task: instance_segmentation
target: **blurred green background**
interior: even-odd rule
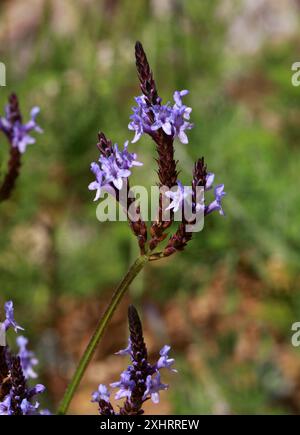
[[[200,0],[73,0],[13,0],[0,2],[0,59],[7,66],[7,86],[0,88],[0,103],[3,108],[11,91],[18,92],[24,119],[33,105],[41,106],[40,124],[45,131],[24,155],[22,171],[12,198],[0,207],[0,260],[1,304],[10,297],[15,301],[17,319],[25,328],[40,359],[39,371],[49,390],[44,403],[54,409],[81,353],[114,287],[137,254],[136,242],[126,223],[99,223],[96,218],[96,204],[86,186],[93,180],[88,165],[99,156],[95,145],[98,131],[102,129],[113,141],[121,143],[133,137],[127,127],[134,96],[140,93],[135,70],[134,44],[137,39],[142,41],[154,73],[160,94],[165,101],[170,100],[175,89],[190,89],[186,103],[193,108],[192,117],[195,127],[189,134],[189,145],[176,144],[176,154],[180,162],[182,181],[189,182],[194,159],[204,155],[210,170],[216,173],[216,183],[224,183],[228,194],[224,201],[225,219],[215,214],[206,219],[204,231],[195,236],[185,252],[148,266],[117,313],[72,405],[73,413],[97,413],[96,407],[89,403],[91,391],[100,383],[115,381],[127,361],[111,355],[126,343],[126,307],[133,299],[142,314],[151,358],[166,341],[172,346],[179,371],[178,375],[165,375],[171,390],[161,395],[161,405],[147,408],[150,413],[200,414],[205,413],[300,413],[300,349],[291,345],[291,325],[300,319],[299,270],[300,252],[300,203],[299,199],[300,165],[300,88],[293,87],[291,65],[299,60],[299,1],[289,0]],[[130,149],[137,152],[145,166],[134,171],[134,182],[148,186],[156,182],[155,149],[149,138],[145,137]],[[2,135],[0,150],[1,174],[6,169],[7,145]]]

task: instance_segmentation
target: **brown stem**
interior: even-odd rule
[[[0,202],[1,202],[9,198],[14,188],[17,179],[19,174],[21,163],[21,154],[17,148],[11,146],[10,151],[10,158],[8,162],[8,170],[6,175],[5,175],[4,179],[0,188]]]

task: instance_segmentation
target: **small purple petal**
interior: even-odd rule
[[[98,387],[98,390],[92,394],[92,402],[98,402],[101,400],[103,400],[108,403],[110,399],[110,394],[107,388],[104,384],[100,384]]]
[[[11,301],[7,301],[4,306],[6,314],[6,318],[4,322],[3,323],[6,331],[11,327],[16,331],[14,332],[18,332],[18,330],[23,330],[25,329],[18,325],[14,318],[14,311],[13,302]]]

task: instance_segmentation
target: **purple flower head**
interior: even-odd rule
[[[6,331],[11,327],[16,331],[14,332],[18,332],[18,330],[23,330],[25,329],[18,325],[14,318],[14,310],[13,303],[12,301],[8,301],[7,303],[6,301],[4,308],[5,308],[6,318],[4,322],[3,321],[4,328]]]
[[[160,128],[162,128],[167,135],[171,135],[172,133],[172,125],[171,121],[172,113],[172,108],[170,107],[170,103],[166,103],[168,104],[162,106],[158,105],[152,106],[152,110],[154,115],[154,122],[151,126],[151,130],[155,131],[159,129]]]
[[[166,368],[170,370],[175,373],[177,373],[177,370],[170,367],[174,364],[175,360],[173,358],[169,358],[169,355],[168,355],[171,348],[169,345],[166,345],[159,351],[160,357],[156,365],[157,370],[159,370],[163,368]]]
[[[1,378],[10,380],[6,384],[2,383],[0,391],[0,395],[2,402],[0,402],[0,415],[25,415],[38,414],[39,402],[32,403],[32,400],[36,395],[45,392],[45,387],[41,384],[37,384],[30,388],[27,383],[27,379],[36,377],[36,373],[34,372],[33,368],[38,362],[33,353],[27,349],[28,340],[22,336],[17,337],[17,344],[19,348],[19,353],[15,356],[7,346],[0,349]],[[16,322],[14,318],[14,309],[12,301],[7,301],[5,305],[6,318],[3,325],[5,331],[11,327],[17,332],[21,328]]]
[[[151,124],[149,116],[150,110],[147,104],[144,95],[135,97],[135,99],[137,106],[132,107],[133,113],[130,117],[131,121],[128,125],[129,130],[135,131],[135,135],[132,143],[136,142],[140,139],[144,132],[151,132]]]
[[[12,414],[11,405],[11,399],[10,395],[7,395],[1,403],[0,401],[0,415],[10,415]]]
[[[221,202],[223,197],[226,195],[226,192],[224,192],[224,184],[219,184],[221,185],[217,185],[214,190],[215,200],[205,207],[205,215],[207,215],[213,212],[214,211],[220,211],[218,212],[222,215],[226,215],[225,214],[223,210]]]
[[[120,167],[116,159],[115,155],[112,155],[108,157],[101,156],[99,160],[101,168],[103,172],[106,182],[111,183],[119,190],[121,190],[123,185],[123,178],[128,178],[131,173],[129,169],[124,169]]]
[[[35,415],[37,414],[37,410],[39,407],[39,402],[35,402],[34,406],[33,404],[31,404],[26,398],[22,400],[20,407],[23,415]]]
[[[11,106],[9,103],[6,107],[5,112],[6,112],[5,117],[0,117],[0,128],[8,137],[11,142],[12,146],[17,148],[22,153],[26,152],[27,145],[35,143],[35,139],[29,134],[32,130],[42,134],[43,131],[36,122],[36,118],[40,110],[37,106],[31,109],[30,116],[30,120],[26,124],[22,124],[21,119],[15,119],[14,115],[11,111]]]
[[[166,209],[167,210],[171,210],[172,208],[174,212],[177,212],[183,205],[185,199],[191,194],[191,190],[186,187],[184,187],[180,181],[177,181],[178,187],[176,191],[169,191],[165,192],[165,196],[171,199],[172,201]]]
[[[135,381],[132,380],[131,377],[132,376],[131,369],[127,370],[121,373],[120,377],[120,381],[112,383],[109,385],[113,388],[119,388],[119,390],[115,395],[115,399],[118,400],[121,398],[125,397],[130,398],[130,397],[135,386]]]
[[[178,137],[183,144],[188,143],[188,139],[185,131],[190,129],[194,126],[189,121],[192,109],[184,105],[181,98],[189,93],[186,89],[182,91],[175,91],[174,96],[173,95],[175,103],[172,107],[169,102],[165,105],[157,104],[148,105],[144,96],[140,96],[135,98],[137,106],[133,107],[133,115],[130,116],[131,121],[128,126],[129,130],[135,131],[133,143],[139,140],[143,133],[147,133],[151,135],[151,132],[154,132],[161,128],[168,136]]]
[[[127,348],[117,352],[117,354],[126,355],[130,355],[131,364],[121,373],[119,381],[111,383],[110,387],[119,389],[114,396],[116,400],[124,398],[123,406],[119,407],[119,415],[139,415],[144,412],[142,408],[143,404],[146,400],[150,399],[155,403],[159,403],[159,391],[168,389],[168,385],[161,383],[160,371],[163,367],[175,372],[171,367],[175,360],[169,357],[170,346],[165,346],[161,349],[159,358],[156,364],[149,364],[147,349],[144,341],[142,325],[136,309],[131,305],[128,310],[129,329],[130,335]],[[98,389],[92,396],[92,402],[99,402],[99,411],[101,415],[109,415],[116,414],[112,405],[109,399],[110,395],[105,385],[100,385]]]
[[[16,342],[17,340],[17,344],[19,347],[19,351],[18,355],[20,358],[24,376],[26,379],[33,378],[37,378],[37,375],[34,370],[33,367],[37,365],[38,364],[38,360],[35,356],[33,352],[27,349],[28,339],[23,336],[18,336]]]
[[[134,166],[141,166],[144,164],[136,160],[137,158],[137,154],[128,152],[128,147],[129,141],[124,142],[124,147],[123,151],[119,151],[118,144],[113,145],[113,149],[116,161],[121,168],[124,169],[129,169]]]
[[[168,389],[168,385],[166,384],[161,383],[161,377],[160,372],[157,372],[155,376],[148,375],[146,381],[146,389],[143,398],[145,401],[148,395],[151,399],[155,404],[159,403],[159,391]]]
[[[99,200],[101,193],[101,189],[104,188],[109,191],[112,187],[118,190],[121,190],[123,185],[123,180],[127,178],[131,175],[130,169],[135,166],[140,166],[143,164],[138,161],[136,153],[132,153],[128,152],[128,140],[124,144],[123,150],[119,150],[117,143],[111,147],[109,155],[101,155],[98,163],[93,162],[91,165],[91,171],[95,174],[96,180],[88,185],[89,190],[96,190],[96,194],[94,201]]]
[[[99,402],[100,400],[104,400],[105,402],[109,403],[110,394],[107,388],[104,384],[100,384],[98,387],[98,390],[93,393],[92,396],[92,402]]]

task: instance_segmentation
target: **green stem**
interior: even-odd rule
[[[71,401],[76,391],[92,357],[114,312],[130,284],[142,269],[148,260],[148,257],[144,255],[139,257],[132,265],[116,289],[109,304],[100,320],[92,337],[84,353],[68,386],[58,409],[58,414],[65,415],[68,409]]]

